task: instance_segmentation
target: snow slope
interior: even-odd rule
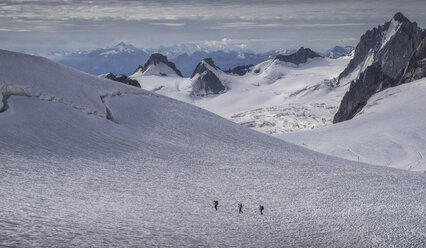
[[[282,139],[296,143],[317,151],[352,160],[357,160],[368,163],[417,171],[426,171],[426,118],[424,114],[426,110],[426,101],[424,97],[426,93],[426,78],[383,91],[374,95],[368,102],[366,106],[354,119],[330,126],[310,131],[280,135]]]
[[[269,60],[255,66],[253,71],[243,76],[236,76],[222,73],[218,76],[228,89],[225,94],[213,95],[206,97],[191,97],[191,80],[185,77],[181,79],[140,75],[135,73],[131,78],[138,80],[142,88],[151,91],[201,107],[233,121],[265,133],[272,134],[309,129],[330,124],[342,98],[349,86],[335,87],[334,78],[345,68],[351,57],[342,57],[338,59],[320,58],[311,59],[308,63],[297,66],[291,63],[287,63],[276,60]]]
[[[44,59],[0,50],[0,70],[1,90],[8,107],[0,115],[0,246],[13,247],[179,247],[183,246],[244,247],[298,247],[302,246],[329,247],[394,247],[403,246],[420,247],[425,244],[426,178],[424,174],[367,165],[322,155],[240,126],[202,109],[139,89],[115,82],[90,76]],[[244,205],[244,214],[238,214],[237,205],[241,201]],[[259,203],[265,206],[264,215],[260,215],[257,210]],[[219,199],[219,210],[215,212],[212,204],[215,199]]]

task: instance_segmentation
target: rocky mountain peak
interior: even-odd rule
[[[172,62],[168,61],[167,57],[161,54],[157,53],[153,53],[147,61],[142,68],[142,72],[145,73],[152,68],[153,65],[154,67],[158,65],[163,64],[170,68],[173,72],[177,74],[178,76],[183,77],[181,73],[176,67],[176,65]],[[162,69],[158,69],[158,71],[152,74],[168,75],[167,74],[167,72],[164,72],[160,70]]]
[[[345,95],[335,116],[334,122],[340,122],[351,118],[357,114],[365,104],[366,100],[374,94],[387,88],[399,85],[403,70],[408,71],[407,66],[416,50],[426,35],[421,28],[419,28],[415,22],[410,22],[403,14],[398,12],[394,16],[392,20],[371,30],[368,30],[361,38],[356,48],[354,57],[343,72],[339,76],[339,80],[338,84],[343,85],[350,83],[350,89]],[[418,68],[421,63],[413,63],[414,68]],[[419,75],[423,74],[412,71],[411,77],[415,74]],[[371,75],[375,73],[375,77]],[[376,81],[370,79],[375,78]]]
[[[206,63],[213,67],[217,69],[218,68],[215,64],[213,59],[211,58],[207,58],[205,59],[204,59],[200,62],[202,63]]]
[[[396,78],[400,74],[402,69],[407,65],[408,61],[423,38],[424,34],[421,28],[419,28],[415,22],[410,22],[402,13],[398,12],[394,16],[391,21],[367,31],[361,36],[360,41],[356,47],[354,57],[350,62],[347,67],[339,76],[339,84],[343,81],[346,84],[358,77],[349,77],[351,74],[357,76],[370,65],[375,62],[380,63],[385,73],[392,78]],[[345,78],[350,81],[346,82]]]
[[[144,66],[145,68],[150,65],[156,65],[160,63],[165,63],[165,65],[168,61],[167,57],[159,53],[153,53],[147,61]]]
[[[215,65],[213,59],[209,58],[204,59],[198,64],[191,77],[192,83],[192,95],[199,96],[206,96],[210,94],[219,94],[225,92],[226,88],[220,79],[218,74],[223,73],[220,68]]]
[[[398,12],[394,15],[393,20],[394,20],[401,23],[404,22],[409,22],[409,19],[404,16],[401,12]]]
[[[205,71],[210,71],[210,70],[206,65],[206,64],[217,70],[220,70],[220,68],[216,66],[213,59],[211,58],[205,58],[199,63],[194,71],[191,76],[191,78],[192,78],[198,74],[200,74],[204,72]]]
[[[297,65],[302,64],[300,63],[305,63],[307,62],[309,58],[322,57],[310,49],[308,48],[301,47],[296,53],[289,55],[277,55],[275,59],[281,61],[293,63]]]

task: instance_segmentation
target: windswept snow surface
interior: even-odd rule
[[[19,85],[40,93],[65,99],[75,105],[102,110],[109,109],[110,119],[74,108],[59,101],[49,101],[36,97],[11,95],[8,99],[9,108],[0,115],[0,247],[179,247],[183,246],[246,247],[423,247],[426,239],[426,176],[422,174],[363,164],[326,156],[251,130],[221,118],[214,114],[190,105],[111,81],[93,77],[36,57],[0,51],[0,78],[3,85]],[[244,214],[238,214],[238,202],[244,203]],[[216,198],[220,202],[218,211],[213,210],[213,202]],[[261,204],[265,206],[264,215],[260,215],[257,208]]]
[[[376,94],[370,98],[366,106],[354,119],[323,128],[310,131],[282,135],[278,137],[326,154],[353,160],[357,160],[368,163],[422,172],[426,171],[426,119],[425,115],[426,111],[426,78],[389,89]]]
[[[187,78],[173,78],[150,76],[144,76],[139,73],[133,74],[131,78],[138,80],[142,88],[160,94],[204,108],[225,118],[254,129],[269,134],[274,134],[314,128],[330,124],[344,94],[350,85],[340,87],[336,86],[334,78],[345,68],[351,57],[347,56],[338,59],[320,58],[311,59],[307,63],[297,66],[291,63],[287,63],[276,60],[269,60],[255,66],[251,72],[243,76],[237,76],[221,73],[213,68],[217,75],[228,89],[225,93],[206,97],[191,97],[191,80]]]

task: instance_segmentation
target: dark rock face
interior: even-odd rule
[[[418,27],[416,23],[412,23],[407,19],[400,13],[397,13],[394,18],[401,23],[401,27],[391,40],[378,52],[375,61],[379,62],[382,66],[382,69],[385,74],[393,78],[396,78],[406,66],[409,60],[414,53],[421,42],[423,38],[423,34],[421,28]]]
[[[152,65],[158,65],[159,63],[163,63],[171,68],[178,76],[183,77],[180,71],[178,70],[173,62],[169,62],[166,56],[163,55],[158,53],[153,53],[143,67],[143,72],[145,72],[151,64]]]
[[[399,85],[401,77],[405,69],[408,73],[406,78],[412,78],[414,73],[418,77],[422,74],[421,70],[413,68],[419,68],[423,62],[418,58],[424,56],[420,50],[417,57],[410,60],[422,41],[425,35],[415,22],[411,22],[400,13],[396,13],[391,21],[366,32],[361,38],[359,43],[356,48],[354,57],[350,62],[347,67],[339,76],[339,84],[341,79],[347,76],[361,66],[366,68],[355,80],[351,82],[350,89],[345,95],[335,116],[333,122],[336,123],[350,119],[358,113],[365,105],[368,99],[374,94],[387,88]],[[407,68],[408,62],[412,63],[411,69]],[[368,66],[368,59],[372,65]],[[409,70],[414,70],[411,75]],[[377,73],[374,77],[373,73]]]
[[[225,71],[225,73],[233,74],[237,75],[242,76],[251,71],[254,66],[253,64],[249,64],[251,65],[238,66],[230,70]]]
[[[308,48],[301,47],[296,53],[289,55],[277,55],[275,59],[278,60],[286,62],[294,63],[294,64],[298,65],[302,63],[306,63],[309,58],[322,57],[310,49]]]
[[[344,77],[348,76],[352,72],[361,64],[364,62],[369,54],[370,49],[375,49],[375,50],[379,49],[381,44],[382,38],[382,34],[388,29],[390,22],[388,22],[383,25],[373,29],[374,30],[369,30],[363,35],[361,37],[360,41],[355,49],[355,53],[354,58],[350,61],[348,65],[345,69],[339,76],[339,80]]]
[[[353,118],[366,104],[369,98],[374,94],[386,88],[392,87],[394,80],[382,72],[381,64],[375,63],[370,66],[360,75],[359,79],[351,82],[350,89],[345,95],[341,103],[338,111],[334,117],[333,123],[339,122]]]
[[[407,66],[404,71],[403,75],[399,84],[407,83],[426,77],[426,37],[425,37],[417,49],[415,53],[411,58]]]
[[[221,71],[214,63],[214,61],[210,58],[201,61],[197,66],[191,77],[193,81],[192,88],[192,95],[201,96],[206,96],[210,94],[219,94],[225,92],[226,88],[218,77],[214,72]]]
[[[134,70],[132,74],[137,73],[135,72],[141,71],[142,73],[143,69],[143,66],[142,65],[138,65],[138,67]]]
[[[125,75],[120,75],[116,76],[112,73],[107,73],[109,74],[105,75],[105,78],[115,81],[140,88],[142,88],[141,87],[138,81],[133,79],[131,79]]]

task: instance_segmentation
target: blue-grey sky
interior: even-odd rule
[[[412,21],[416,21],[422,28],[426,28],[426,0],[420,0],[255,0],[230,0],[226,1],[210,0],[166,0],[148,1],[126,0],[120,1],[102,0],[0,0],[0,48],[17,51],[42,52],[56,50],[68,50],[91,49],[112,46],[122,40],[141,48],[154,48],[163,45],[167,46],[187,42],[214,49],[220,48],[235,49],[239,48],[263,51],[274,49],[297,48],[301,46],[310,47],[319,51],[338,45],[356,45],[361,35],[366,31],[391,19],[394,13],[400,11]]]

